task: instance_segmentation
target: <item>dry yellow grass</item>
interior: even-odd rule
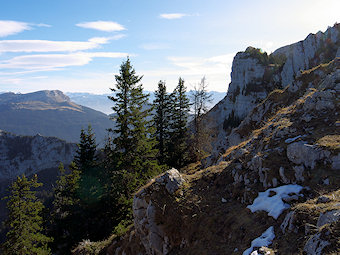
[[[336,149],[340,149],[340,135],[326,135],[318,140],[317,143],[318,145],[326,147],[334,150]]]

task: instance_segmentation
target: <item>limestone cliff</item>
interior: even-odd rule
[[[134,226],[122,239],[117,239],[107,250],[108,254],[248,254],[302,254],[335,254],[340,251],[338,239],[340,234],[340,192],[339,188],[340,172],[340,134],[339,129],[340,57],[329,63],[305,72],[289,86],[282,90],[275,90],[260,104],[254,108],[252,116],[256,116],[255,112],[261,112],[258,116],[262,121],[258,128],[250,129],[249,114],[236,131],[244,134],[247,139],[235,146],[228,148],[220,158],[218,164],[201,170],[191,166],[182,175],[174,169],[155,179],[135,195],[133,204],[134,218]],[[270,229],[270,241],[258,244],[258,240],[264,240]],[[255,202],[255,197],[260,197],[260,207]],[[289,191],[290,187],[299,187],[298,189]],[[271,211],[281,208],[278,214]],[[289,190],[281,196],[280,191]]]
[[[336,24],[325,31],[308,35],[305,40],[280,48],[269,56],[258,49],[248,47],[246,51],[237,53],[234,59],[232,67],[231,80],[226,97],[222,100],[213,108],[209,112],[206,116],[206,125],[210,127],[212,137],[214,137],[212,155],[205,164],[207,166],[213,163],[225,149],[240,142],[244,138],[233,136],[226,139],[232,129],[238,125],[253,109],[258,104],[274,89],[281,89],[292,83],[296,77],[300,75],[301,71],[309,69],[323,63],[327,63],[337,56],[340,57],[340,24]]]
[[[236,54],[233,65],[232,80],[226,97],[207,114],[206,122],[215,132],[218,145],[213,152],[214,154],[202,163],[193,164],[179,171],[173,169],[154,179],[135,194],[133,204],[134,224],[125,235],[118,237],[113,236],[111,242],[102,250],[102,254],[128,255],[137,254],[163,255],[218,254],[340,254],[340,248],[340,128],[340,58],[336,57],[339,52],[339,24],[324,32],[308,36],[305,40],[278,50],[271,56],[267,56],[253,48],[248,48],[245,52]],[[78,254],[88,254],[85,243],[77,248]]]
[[[29,175],[38,173],[44,169],[57,168],[60,162],[61,162],[67,165],[72,161],[77,147],[76,144],[68,143],[55,137],[44,137],[40,135],[32,136],[19,136],[0,130],[0,181],[15,179],[17,176],[22,174]]]

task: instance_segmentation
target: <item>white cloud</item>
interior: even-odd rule
[[[64,54],[55,54],[31,55],[19,56],[0,62],[0,68],[5,69],[19,69],[37,71],[46,71],[57,70],[61,68],[72,66],[82,66],[87,64],[91,62],[95,58],[99,57],[112,58],[122,58],[128,56],[128,53],[114,52],[95,52],[91,53],[79,52],[80,53]]]
[[[7,20],[0,20],[0,37],[4,37],[15,34],[19,33],[25,30],[30,30],[31,28],[31,27],[28,23],[15,21]]]
[[[98,72],[94,73],[81,73],[80,77],[79,74],[74,77],[66,77],[63,75],[50,77],[38,76],[40,77],[33,76],[29,76],[8,78],[4,77],[5,78],[0,77],[3,85],[0,86],[0,91],[8,91],[25,93],[40,90],[53,90],[57,89],[66,92],[79,92],[83,91],[100,94],[107,93],[111,93],[109,88],[113,87],[115,83],[113,73]]]
[[[87,41],[59,41],[37,40],[4,40],[0,41],[0,52],[63,52],[61,51],[71,52],[92,49],[97,48],[103,44],[107,44],[111,40],[116,40],[121,38],[125,35],[119,35],[112,37],[96,37],[92,38]]]
[[[120,31],[126,30],[125,27],[120,24],[116,22],[108,21],[95,21],[93,22],[84,22],[76,24],[76,26],[84,28],[94,29],[96,30],[103,31],[107,32]]]
[[[231,68],[233,58],[235,54],[224,54],[226,55],[221,55],[208,58],[204,58],[182,57],[170,57],[168,58],[172,63],[174,65],[182,68],[184,72],[191,74],[199,74],[203,75],[223,73],[224,75],[227,71],[227,68]]]
[[[198,83],[203,76],[206,76],[209,85],[207,90],[223,91],[227,91],[228,85],[230,81],[230,75],[233,58],[235,54],[227,54],[204,58],[192,57],[168,57],[171,67],[167,68],[148,70],[141,70],[140,73],[144,75],[143,82],[147,90],[154,90],[159,80],[165,80],[169,91],[173,89],[177,85],[179,76],[180,77],[184,78],[187,88],[192,89],[194,85]]]
[[[190,16],[188,14],[180,13],[163,13],[165,14],[160,14],[159,17],[165,19],[178,19],[182,18],[186,16]]]
[[[53,27],[51,25],[42,23],[37,23],[39,24],[32,24],[38,27],[48,27],[46,28]]]
[[[171,47],[167,44],[161,43],[148,43],[146,44],[140,45],[140,48],[147,50],[157,50],[168,49]]]

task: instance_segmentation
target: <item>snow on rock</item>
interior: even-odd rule
[[[286,185],[274,188],[269,189],[263,192],[259,192],[258,197],[254,201],[252,205],[247,206],[253,213],[257,211],[264,211],[268,212],[268,215],[274,217],[272,218],[277,219],[284,210],[290,208],[289,204],[283,202],[283,199],[288,199],[293,196],[299,193],[303,188],[302,186],[294,184]],[[270,196],[271,191],[276,195]]]
[[[275,237],[274,228],[275,227],[271,226],[259,237],[255,239],[251,242],[251,247],[244,251],[243,254],[244,255],[254,255],[259,253],[255,250],[254,252],[254,248],[259,248],[263,246],[267,246],[270,245]]]

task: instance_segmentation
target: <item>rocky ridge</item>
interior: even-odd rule
[[[340,196],[339,192],[340,174],[340,122],[339,118],[340,106],[340,58],[335,57],[339,54],[339,24],[324,32],[308,36],[306,40],[280,49],[274,54],[285,55],[284,64],[279,65],[279,59],[272,67],[274,71],[265,79],[270,82],[258,81],[257,87],[249,84],[266,73],[265,56],[252,47],[236,56],[233,65],[232,82],[226,97],[207,115],[213,123],[206,122],[216,133],[216,139],[219,143],[212,156],[203,162],[191,165],[179,172],[173,169],[157,177],[135,194],[133,206],[134,224],[125,235],[112,238],[105,248],[97,253],[89,253],[87,248],[96,244],[89,242],[78,247],[76,254],[182,254],[340,254]],[[261,207],[275,198],[282,206],[282,211],[273,217],[271,213],[263,209],[254,210],[255,199],[259,198],[261,194],[267,194]],[[296,186],[300,188],[280,197],[278,190]],[[230,124],[223,126],[223,119],[227,119]],[[232,108],[228,109],[228,102]]]
[[[0,130],[0,181],[16,179],[15,178],[19,175],[25,174],[26,175],[36,174],[45,169],[56,168],[59,164],[61,162],[67,165],[72,161],[77,148],[76,144],[68,143],[55,137],[44,137],[40,135],[30,136],[19,136]]]
[[[222,153],[229,147],[241,141],[242,137],[237,138],[233,136],[236,140],[226,139],[229,135],[233,128],[237,127],[240,123],[254,108],[258,104],[268,96],[270,92],[276,89],[282,89],[293,82],[295,78],[299,76],[303,70],[307,70],[320,64],[327,63],[336,57],[340,57],[340,24],[336,24],[332,27],[330,27],[324,32],[319,32],[315,34],[309,34],[306,39],[298,42],[278,49],[268,56],[260,50],[252,47],[248,47],[245,52],[240,52],[235,55],[232,67],[231,80],[226,97],[222,100],[205,115],[206,125],[210,128],[213,139],[213,149],[211,152],[211,156],[205,166],[215,163],[221,152]]]

